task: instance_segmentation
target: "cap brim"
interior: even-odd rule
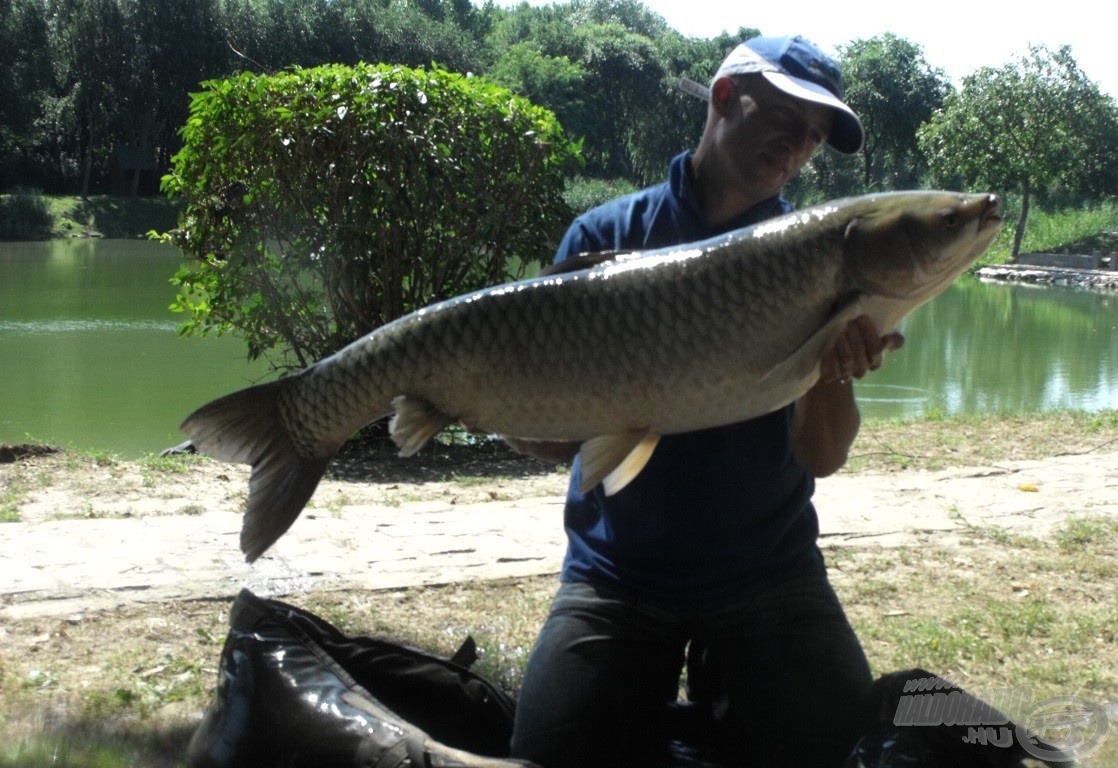
[[[828,141],[835,149],[846,154],[854,154],[861,150],[864,143],[864,129],[859,119],[852,109],[825,88],[814,83],[779,72],[765,71],[760,73],[773,85],[782,91],[796,98],[829,107],[835,111],[835,115]]]
[[[835,149],[846,154],[853,154],[860,151],[864,143],[864,129],[857,115],[844,103],[833,96],[829,91],[812,83],[775,72],[763,72],[764,76],[776,87],[792,96],[826,106],[835,110],[835,118],[828,141]],[[686,77],[681,77],[678,83],[679,90],[706,101],[710,100],[710,88]]]

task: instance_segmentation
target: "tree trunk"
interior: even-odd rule
[[[1022,185],[1022,196],[1021,211],[1014,237],[1011,254],[1011,262],[1016,263],[1018,259],[1027,221],[1031,200],[1031,185],[1029,181],[1025,180]]]
[[[91,117],[87,126],[88,140],[85,154],[82,186],[80,196],[81,200],[88,200],[91,183],[91,178],[94,148],[94,136],[93,121]]]

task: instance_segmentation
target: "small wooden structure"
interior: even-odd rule
[[[141,196],[153,196],[159,193],[159,175],[157,171],[157,163],[154,151],[149,147],[121,143],[110,155],[108,166],[110,187],[110,194],[121,196],[132,196],[135,182],[135,194]],[[135,178],[138,172],[140,178]]]

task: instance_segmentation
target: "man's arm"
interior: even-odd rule
[[[846,462],[849,449],[860,428],[860,414],[853,391],[853,379],[860,379],[868,372],[880,368],[885,350],[900,349],[904,342],[903,336],[895,331],[882,337],[872,320],[865,315],[853,320],[835,344],[823,354],[820,381],[797,401],[792,424],[793,451],[800,464],[815,477],[824,477],[834,473]]]

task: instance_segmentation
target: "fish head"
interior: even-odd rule
[[[1001,224],[1001,199],[990,193],[973,194],[933,191],[889,193],[867,197],[846,226],[844,237],[844,259],[858,290],[863,293],[920,303],[936,295],[979,258],[995,238]]]

